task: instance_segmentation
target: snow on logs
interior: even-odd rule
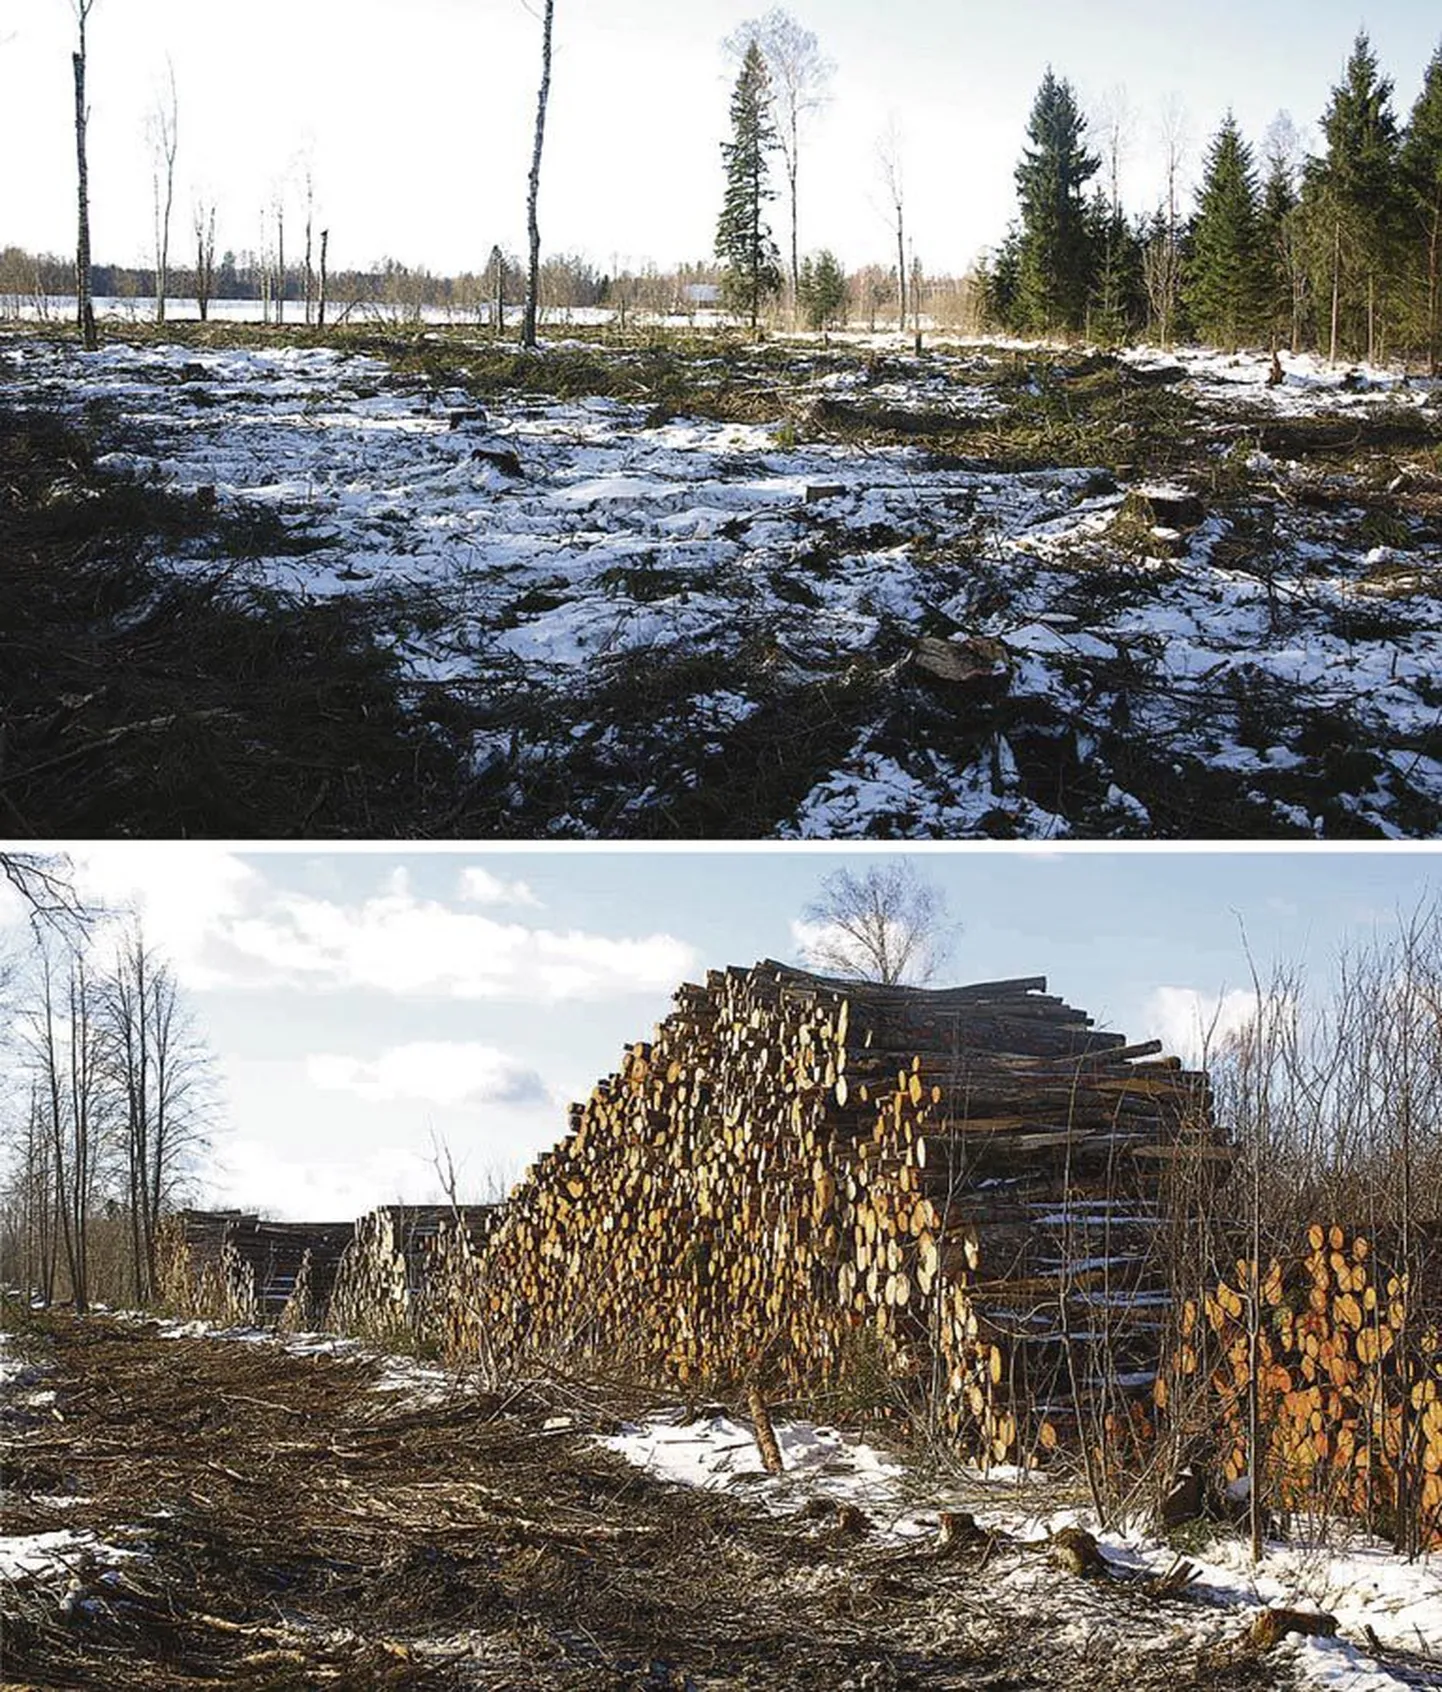
[[[938,1391],[944,1416],[967,1447],[988,1462],[1020,1461],[1072,1431],[1075,1395],[1103,1382],[1145,1395],[1154,1383],[1165,1293],[1156,1251],[1164,1187],[1224,1154],[1212,1130],[1204,1077],[1094,1025],[1032,978],[935,991],[842,982],[768,962],[681,987],[673,1013],[572,1114],[570,1133],[515,1190],[486,1246],[454,1281],[472,1292],[445,1300],[446,1342],[457,1355],[523,1356],[533,1348],[703,1390],[764,1382],[771,1393],[802,1394],[892,1376]]]

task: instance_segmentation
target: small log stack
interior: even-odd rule
[[[890,1376],[938,1389],[945,1415],[963,1442],[988,1462],[1016,1461],[1060,1438],[1101,1367],[1143,1395],[1154,1383],[1165,1296],[1152,1258],[1163,1172],[1188,1150],[1224,1156],[1211,1125],[1204,1077],[1109,1032],[1049,993],[1040,977],[934,991],[837,981],[768,961],[680,988],[675,1010],[572,1115],[569,1136],[539,1160],[512,1196],[487,1246],[454,1275],[446,1309],[448,1346],[459,1355],[517,1356],[532,1348],[602,1362],[698,1391],[765,1384],[790,1396]]]
[[[391,1206],[380,1207],[358,1220],[335,1280],[327,1320],[341,1331],[379,1340],[444,1328],[444,1320],[432,1309],[446,1271],[435,1259],[439,1249],[453,1258],[463,1238],[473,1248],[484,1243],[498,1216],[500,1206]]]
[[[159,1286],[166,1304],[192,1315],[245,1324],[276,1322],[291,1328],[313,1326],[324,1317],[340,1262],[355,1230],[354,1223],[288,1223],[265,1221],[253,1213],[180,1211],[167,1225],[160,1251]]]
[[[163,1306],[184,1316],[234,1320],[233,1307],[243,1289],[232,1288],[229,1282],[230,1263],[222,1261],[227,1229],[232,1223],[255,1223],[257,1216],[236,1210],[208,1211],[185,1210],[164,1218],[157,1235],[157,1293]]]
[[[1250,1472],[1248,1435],[1255,1327],[1255,1369],[1265,1495],[1287,1509],[1373,1520],[1415,1513],[1421,1545],[1442,1543],[1442,1335],[1435,1301],[1409,1291],[1408,1278],[1381,1264],[1367,1235],[1314,1222],[1301,1252],[1288,1260],[1272,1259],[1259,1276],[1256,1264],[1244,1259],[1199,1300],[1185,1300],[1178,1311],[1178,1337],[1154,1392],[1158,1406],[1185,1419],[1199,1383],[1204,1383],[1212,1402],[1202,1421],[1219,1424],[1222,1478],[1234,1483]]]

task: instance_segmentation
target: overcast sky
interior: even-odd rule
[[[567,1104],[616,1067],[626,1042],[648,1038],[678,985],[714,967],[797,956],[796,920],[826,873],[843,865],[863,870],[878,854],[791,846],[751,851],[228,852],[206,845],[89,847],[79,854],[86,890],[112,900],[140,896],[149,937],[172,958],[219,1060],[225,1118],[204,1198],[292,1219],[347,1220],[380,1203],[438,1197],[429,1161],[434,1135],[450,1145],[469,1195],[479,1197],[565,1133]],[[1218,1003],[1232,1019],[1246,1009],[1249,976],[1242,929],[1259,963],[1302,960],[1321,978],[1339,946],[1364,940],[1442,891],[1442,859],[1429,852],[1062,852],[976,847],[912,851],[964,926],[945,978],[954,982],[1043,973],[1052,989],[1114,1030],[1183,1050]]]
[[[480,269],[494,241],[519,251],[539,52],[536,0],[257,0],[235,7],[202,0],[97,0],[91,21],[92,182],[96,260],[141,263],[149,250],[151,167],[144,126],[171,57],[180,95],[177,248],[188,255],[190,208],[198,190],[219,201],[221,248],[255,248],[263,209],[281,191],[289,204],[289,251],[298,252],[301,184],[309,164],[337,268],[390,256],[438,270]],[[1316,124],[1362,22],[1396,83],[1400,116],[1409,109],[1442,29],[1435,0],[1311,0],[1216,0],[1197,8],[1134,0],[1022,0],[987,6],[955,0],[807,0],[790,8],[836,64],[832,98],[803,153],[803,246],[831,245],[848,265],[887,260],[893,250],[877,184],[875,141],[894,115],[903,139],[908,217],[918,256],[931,272],[958,271],[1001,234],[1013,208],[1013,173],[1033,95],[1049,61],[1092,105],[1122,86],[1135,113],[1123,191],[1135,210],[1155,203],[1160,187],[1155,138],[1162,106],[1176,98],[1189,116],[1195,159],[1229,105],[1253,138],[1285,107],[1304,131]],[[541,212],[546,250],[586,252],[600,267],[652,258],[663,265],[710,255],[721,194],[720,158],[732,72],[719,43],[766,5],[739,0],[557,0],[555,81]],[[74,218],[70,0],[0,0],[0,243],[73,252]]]

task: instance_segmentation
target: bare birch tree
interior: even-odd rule
[[[87,26],[97,0],[70,0],[78,28],[78,48],[72,55],[78,178],[78,224],[76,269],[77,291],[77,319],[85,350],[92,351],[99,347],[92,293],[88,158],[87,143],[89,115],[86,91],[88,57]]]
[[[155,322],[164,325],[168,287],[170,227],[174,195],[174,178],[178,139],[178,97],[173,62],[167,58],[167,83],[158,95],[147,122],[153,165],[152,177],[156,287]]]
[[[216,209],[213,202],[207,205],[197,200],[193,214],[193,225],[196,242],[195,288],[200,321],[206,323],[214,290],[215,244],[215,227]]]
[[[1188,144],[1188,121],[1184,105],[1174,94],[1165,100],[1158,122],[1158,135],[1162,150],[1166,184],[1163,221],[1144,259],[1145,282],[1161,346],[1170,347],[1181,290],[1181,226],[1179,200],[1181,172]]]
[[[160,1221],[190,1161],[204,1149],[210,1059],[187,1018],[172,969],[150,949],[138,925],[126,936],[104,988],[104,1016],[110,1077],[117,1093],[124,1187],[129,1221],[134,1296],[141,1305],[149,1301],[155,1287],[156,1247]]]
[[[531,167],[528,182],[527,211],[528,235],[528,278],[521,342],[527,349],[536,347],[540,278],[540,239],[538,207],[542,156],[551,77],[554,0],[544,0],[542,43],[542,73],[539,91]]]
[[[835,65],[821,53],[818,38],[784,10],[774,8],[761,18],[747,22],[726,39],[726,50],[740,63],[752,40],[760,47],[770,78],[777,133],[787,177],[790,219],[790,273],[793,316],[798,308],[800,279],[798,179],[802,135],[808,121],[827,104]]]
[[[277,250],[275,288],[276,314],[275,321],[278,326],[283,326],[286,294],[285,210],[282,189],[277,190],[273,208],[276,227]]]
[[[902,142],[898,124],[893,116],[877,144],[878,163],[882,182],[891,212],[897,244],[898,327],[904,333],[906,323],[908,302],[904,206],[904,180],[902,158]]]
[[[314,205],[315,200],[313,168],[308,158],[304,166],[305,213],[303,274],[305,322],[308,328],[313,325],[315,302],[315,274],[313,265]]]
[[[105,1125],[100,1082],[100,1048],[94,983],[79,952],[70,954],[63,989],[57,986],[55,963],[43,946],[40,959],[39,999],[23,1017],[44,1118],[56,1201],[59,1239],[63,1250],[71,1299],[79,1312],[87,1309],[89,1297],[89,1228]]]
[[[805,908],[799,936],[803,958],[811,966],[858,979],[894,984],[906,981],[922,984],[930,980],[947,956],[957,929],[948,917],[944,895],[934,885],[923,880],[910,860],[892,859],[859,875],[843,868],[824,878],[818,897]]]

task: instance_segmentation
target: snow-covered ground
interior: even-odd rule
[[[371,602],[410,682],[528,702],[514,721],[497,712],[474,736],[474,765],[524,812],[534,791],[567,793],[535,831],[575,837],[665,832],[654,821],[755,749],[761,720],[781,742],[790,700],[806,689],[866,687],[870,704],[840,743],[798,734],[802,795],[763,823],[777,836],[1148,834],[1157,823],[1133,787],[1219,770],[1258,819],[1251,832],[1431,834],[1442,816],[1440,531],[1407,517],[1368,529],[1375,490],[1260,449],[1268,424],[1343,417],[1392,418],[1437,439],[1437,386],[1291,359],[1285,384],[1268,388],[1269,359],[1186,350],[1125,356],[1198,408],[1203,437],[1183,480],[1203,498],[1204,521],[1181,532],[1115,528],[1133,484],[1085,464],[1015,471],[806,427],[808,405],[838,399],[892,412],[941,408],[962,429],[983,429],[1015,400],[1028,352],[970,347],[842,371],[819,356],[765,423],[710,422],[606,397],[563,401],[512,391],[478,404],[458,372],[450,388],[322,347],[226,350],[110,345],[93,354],[15,334],[0,342],[0,402],[59,407],[84,422],[103,449],[102,465],[190,492],[211,489],[221,512],[264,506],[291,538],[272,555],[233,563],[234,579],[307,596],[359,595]],[[921,696],[906,665],[922,634],[999,641],[1009,679],[1003,711]],[[1396,474],[1436,478],[1435,446]],[[1039,759],[1073,773],[1046,786],[1035,774]]]
[[[1068,1627],[1092,1649],[1140,1647],[1146,1614],[1108,1601],[1108,1591],[1060,1572],[1022,1544],[1037,1546],[1067,1526],[1095,1531],[1100,1551],[1123,1581],[1167,1574],[1177,1555],[1142,1526],[1101,1532],[1090,1509],[1058,1505],[1046,1480],[1022,1473],[964,1477],[925,1492],[908,1468],[855,1436],[805,1422],[777,1422],[775,1430],[786,1468],[780,1477],[766,1474],[749,1428],[716,1411],[687,1422],[680,1412],[662,1412],[603,1441],[608,1448],[661,1480],[736,1494],[780,1515],[794,1514],[819,1498],[857,1506],[866,1514],[869,1541],[905,1547],[937,1542],[942,1510],[967,1510],[982,1530],[1007,1536],[988,1563],[988,1599],[1003,1607],[1074,1616]],[[1322,1547],[1272,1541],[1255,1569],[1244,1537],[1221,1534],[1200,1552],[1186,1554],[1198,1573],[1187,1589],[1193,1602],[1183,1625],[1175,1609],[1159,1611],[1151,1625],[1158,1648],[1182,1624],[1192,1640],[1236,1640],[1257,1613],[1272,1606],[1333,1615],[1338,1636],[1288,1640],[1277,1651],[1293,1659],[1305,1684],[1348,1692],[1401,1692],[1427,1682],[1377,1660],[1368,1631],[1382,1649],[1442,1660],[1442,1559],[1435,1555],[1410,1564],[1381,1546],[1357,1540]],[[818,1532],[828,1531],[828,1518],[818,1515]]]

